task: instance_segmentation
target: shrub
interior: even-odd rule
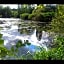
[[[64,36],[60,35],[59,35],[55,37],[54,41],[54,45],[57,49],[57,47],[61,47],[64,46]]]
[[[60,34],[64,33],[64,5],[60,5],[62,4],[58,5],[57,6],[57,10],[55,18],[52,19],[51,26],[52,29],[50,30],[56,33],[62,33]]]
[[[12,17],[17,18],[18,14],[18,12],[16,11],[12,11]]]
[[[20,18],[22,19],[26,19],[24,20],[28,19],[28,17],[29,13],[22,13],[24,14],[20,14]]]
[[[28,18],[29,19],[36,21],[42,21],[43,19],[43,15],[40,13],[33,13],[29,15]]]
[[[43,15],[41,13],[37,13],[39,14],[35,14],[37,15],[31,19],[38,21],[43,21]]]
[[[52,18],[54,15],[54,13],[53,12],[49,13],[51,12],[44,13],[38,12],[40,13],[33,13],[28,16],[28,19],[39,21],[47,22],[52,20]]]
[[[33,13],[29,15],[28,18],[29,19],[36,21],[43,21],[44,19],[44,17],[42,13]]]
[[[31,13],[28,17],[28,19],[32,20],[33,17],[35,17],[36,13],[32,14]]]
[[[36,52],[33,57],[33,59],[38,60],[36,59],[41,60],[64,60],[64,43],[63,45],[64,41],[64,37],[62,37],[58,36],[57,38],[56,36],[56,40],[54,42],[56,46],[55,48],[52,48],[47,51],[43,50],[43,48],[40,52]]]
[[[64,33],[64,16],[61,16],[54,18],[51,23],[51,27],[52,27],[51,31],[53,31],[57,33]]]
[[[2,44],[4,44],[4,40],[1,39],[2,38],[2,34],[0,34],[0,55],[0,59],[4,59],[2,58],[5,57],[9,54],[9,50]]]

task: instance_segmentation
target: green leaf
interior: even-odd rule
[[[12,51],[14,52],[14,47],[12,45],[11,50]]]
[[[2,38],[2,34],[0,34],[0,38]]]
[[[0,39],[0,45],[3,45],[4,44],[4,40]]]

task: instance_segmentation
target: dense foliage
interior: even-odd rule
[[[12,9],[14,10],[11,11],[12,13],[11,17],[16,18],[18,17],[18,13],[17,10]]]
[[[34,57],[33,55],[34,60],[64,60],[64,37],[57,36],[54,41],[54,47],[52,48],[47,51],[43,50],[43,49],[39,52],[35,52]]]
[[[29,19],[37,21],[47,22],[51,22],[53,15],[54,17],[54,12],[45,12],[47,13],[43,12],[45,13],[40,12],[38,13],[33,13],[28,16],[28,20]]]
[[[53,31],[57,33],[64,33],[64,11],[63,13],[64,9],[64,7],[63,9],[64,5],[59,5],[57,6],[58,10],[57,8],[57,14],[55,18],[54,17],[51,23],[51,29],[52,27],[51,31]]]
[[[64,11],[63,13],[64,9],[64,5],[57,5],[57,11],[55,16],[52,20],[51,25],[50,23],[51,27],[50,25],[51,29],[50,31],[51,31],[55,33],[53,44],[51,48],[52,49],[50,49],[47,51],[43,50],[43,49],[39,52],[35,52],[34,56],[33,57],[36,61],[37,59],[40,60],[64,60],[64,25],[63,27],[64,23]]]
[[[48,25],[50,25],[48,29],[45,25],[45,28],[43,29],[47,30],[51,32],[54,32],[55,36],[54,34],[54,39],[53,44],[49,50],[47,51],[45,51],[45,50],[41,48],[41,51],[37,52],[37,51],[33,54],[35,55],[30,55],[29,53],[29,56],[32,56],[32,59],[37,60],[37,59],[40,60],[64,60],[64,5],[59,4],[61,5],[57,4],[57,7],[51,6],[52,7],[48,6],[45,7],[41,4],[40,4],[35,8],[37,9],[33,8],[30,7],[30,5],[28,9],[27,7],[28,5],[21,6],[23,7],[19,10],[21,11],[20,14],[20,18],[23,19],[28,20],[26,19],[32,20],[46,22],[50,22],[50,24]],[[12,56],[17,58],[18,59],[26,59],[26,57],[21,55],[22,56],[18,58],[18,56],[14,53],[19,50],[18,49],[18,48],[26,45],[30,45],[30,42],[29,44],[27,40],[24,45],[21,41],[17,41],[19,42],[15,45],[16,49],[15,50],[13,46],[11,49],[12,50],[9,50],[5,47],[3,45],[4,39],[3,41],[0,37],[0,58],[2,59],[7,56]],[[17,10],[12,10],[12,13],[8,7],[3,9],[4,8],[0,7],[0,17],[17,17],[18,15],[18,14]],[[38,29],[42,29],[40,28],[42,27],[38,28]],[[1,35],[0,35],[1,37],[3,36]],[[4,13],[3,11],[4,9]],[[6,11],[7,9],[7,13]],[[29,25],[31,25],[30,23]],[[50,27],[50,30],[49,29]]]
[[[2,34],[0,34],[0,61],[1,59],[4,60],[13,58],[17,59],[18,58],[19,59],[17,54],[18,52],[18,48],[19,48],[26,45],[30,45],[30,44],[27,40],[23,45],[22,41],[19,40],[16,45],[11,47],[11,49],[6,48],[4,45],[4,40],[2,40]],[[22,58],[21,57],[21,59],[22,59]]]
[[[9,51],[5,48],[3,44],[4,44],[4,40],[1,39],[2,38],[2,34],[0,34],[0,60],[1,59],[7,55],[8,55]],[[4,53],[5,53],[5,54],[4,55]]]
[[[11,9],[8,7],[2,8],[4,7],[0,6],[0,13],[1,17],[7,18],[6,17],[10,18],[12,13],[11,14]]]
[[[56,8],[56,6],[54,11],[53,9],[55,8],[52,6],[53,7],[49,6],[49,8],[43,6],[43,4],[41,4],[37,6],[38,7],[31,12],[33,13],[28,16],[28,19],[33,20],[44,22],[51,22],[52,18],[55,16]],[[49,10],[50,8],[51,10],[52,11]],[[48,11],[47,12],[47,10],[48,10]]]
[[[29,13],[22,13],[24,14],[20,14],[20,18],[27,20],[28,18]]]
[[[47,21],[48,20],[48,21],[51,21],[52,18],[54,16],[54,13],[56,8],[54,6],[51,7],[51,6],[46,7],[43,4],[39,4],[39,5],[38,4],[36,8],[31,6],[31,4],[22,4],[20,8],[18,7],[18,9],[12,9],[10,7],[7,6],[7,7],[2,7],[2,6],[0,6],[0,17],[2,17],[2,18],[11,18],[11,17],[14,17],[14,18],[20,17],[20,18],[25,20],[25,17],[27,17],[26,19],[30,19],[30,20],[42,21],[45,22],[45,20]],[[45,19],[45,18],[47,18]],[[48,19],[46,20],[46,19]],[[29,14],[29,15],[28,15]]]

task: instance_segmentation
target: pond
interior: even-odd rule
[[[39,41],[37,34],[36,36],[37,32],[37,27],[38,29],[39,25],[38,28],[36,23],[32,23],[31,21],[23,21],[17,18],[13,19],[15,18],[0,18],[0,22],[4,22],[0,24],[0,29],[1,27],[0,32],[2,35],[3,33],[2,39],[4,39],[4,46],[8,48],[9,50],[12,46],[17,45],[15,44],[19,41],[17,40],[21,40],[23,44],[27,39],[29,43],[30,41],[31,45],[28,45],[20,47],[19,50],[18,54],[19,56],[23,54],[24,55],[28,54],[27,53],[27,52],[34,53],[36,51],[40,51],[40,47],[39,49],[38,46],[41,47],[45,48],[47,52],[48,48],[46,47],[49,46],[50,42],[52,42],[52,38],[49,37],[49,33],[44,31],[42,31],[42,33],[40,37],[40,39]]]

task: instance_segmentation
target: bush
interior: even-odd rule
[[[9,54],[9,50],[4,46],[4,40],[2,40],[2,34],[0,34],[0,59],[4,58],[5,57]]]
[[[17,18],[18,14],[18,12],[16,11],[12,11],[12,16],[13,18]]]
[[[60,16],[55,18],[54,18],[51,23],[51,27],[52,27],[51,31],[58,33],[62,33],[60,34],[64,33],[64,16]]]
[[[42,14],[43,13],[33,13],[29,15],[28,18],[29,19],[36,21],[43,21],[43,17],[44,18]]]
[[[33,20],[39,21],[43,21],[44,19],[44,15],[43,17],[42,13],[38,13],[38,15],[37,13],[35,17],[33,17]]]
[[[57,36],[54,42],[56,46],[55,48],[52,48],[47,51],[43,50],[43,48],[40,52],[36,52],[33,57],[33,59],[38,60],[36,59],[41,60],[64,60],[64,37],[62,37],[58,36],[58,38]]]
[[[54,15],[54,13],[52,12],[43,13],[39,12],[40,13],[33,13],[28,16],[28,19],[39,21],[47,22],[52,20],[52,18]]]
[[[20,18],[23,19],[27,20],[28,18],[29,13],[22,13],[24,14],[20,14]]]
[[[57,10],[55,18],[52,19],[51,26],[51,31],[55,32],[56,33],[64,34],[64,5],[57,5]]]
[[[33,17],[35,17],[36,13],[32,14],[31,13],[28,17],[28,19],[32,20]]]

